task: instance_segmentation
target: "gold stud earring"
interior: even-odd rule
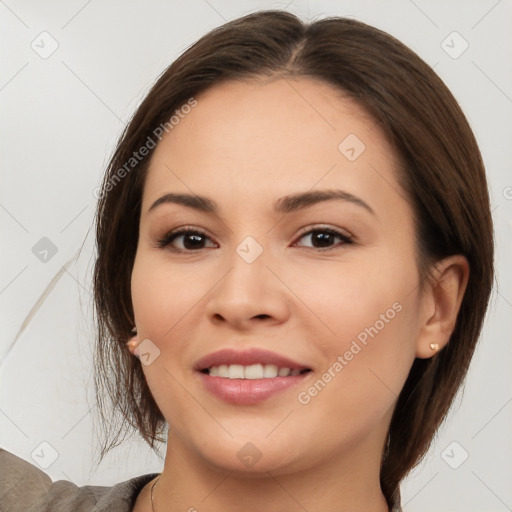
[[[133,328],[131,331],[134,335],[130,340],[126,342],[126,344],[127,348],[131,349],[136,347],[139,343],[139,342],[136,338],[137,333],[137,329],[138,328],[134,327]]]
[[[139,341],[135,339],[132,339],[127,342],[126,343],[127,348],[131,349],[132,348],[136,348],[138,346],[139,342]]]
[[[140,359],[140,356],[138,351],[138,347],[140,343],[140,341],[136,339],[132,339],[127,342],[126,341],[126,346],[132,355],[133,355],[139,359]]]
[[[439,347],[439,344],[437,343],[430,343],[429,345],[430,349],[434,351],[438,351]]]

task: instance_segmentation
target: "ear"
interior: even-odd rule
[[[463,255],[454,255],[440,261],[435,265],[434,279],[427,287],[422,298],[422,316],[416,351],[416,358],[430,358],[447,344],[455,327],[459,310],[466,289],[469,276],[469,264]]]

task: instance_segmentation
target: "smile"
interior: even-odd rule
[[[198,360],[194,366],[195,374],[199,377],[201,385],[210,393],[224,402],[237,405],[256,405],[276,395],[301,383],[313,370],[309,367],[286,356],[261,348],[252,347],[241,350],[226,348],[207,355]]]
[[[263,379],[269,379],[279,377],[295,376],[300,374],[309,372],[309,369],[279,367],[273,364],[254,364],[246,366],[238,364],[222,364],[217,366],[213,366],[202,371],[212,377],[216,377],[232,379],[246,379],[250,380]]]

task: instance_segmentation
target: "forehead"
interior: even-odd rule
[[[389,192],[395,195],[398,187],[394,173],[398,163],[383,132],[368,113],[339,89],[324,82],[309,78],[279,79],[246,82],[230,81],[215,86],[195,98],[198,104],[181,116],[178,122],[155,148],[149,168],[144,191],[144,203],[151,201],[166,187],[173,190],[203,194],[209,190],[222,191],[228,199],[234,192],[257,196],[263,192],[283,195],[293,190],[311,189],[317,185],[323,188],[345,186],[349,191],[364,184],[370,194],[383,195],[384,183],[393,184]]]

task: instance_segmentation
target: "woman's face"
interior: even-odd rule
[[[303,78],[256,83],[224,83],[205,92],[155,148],[144,187],[138,247],[132,277],[132,299],[141,346],[143,369],[152,394],[170,426],[169,442],[194,458],[223,469],[248,472],[272,470],[275,475],[338,460],[350,453],[379,458],[395,402],[422,342],[420,327],[426,310],[419,292],[412,210],[395,177],[398,162],[388,147],[382,132],[365,112],[331,85]],[[290,376],[275,376],[275,372],[287,366],[295,370]],[[180,194],[158,204],[153,204],[167,194]],[[163,238],[169,244],[158,247]]]

